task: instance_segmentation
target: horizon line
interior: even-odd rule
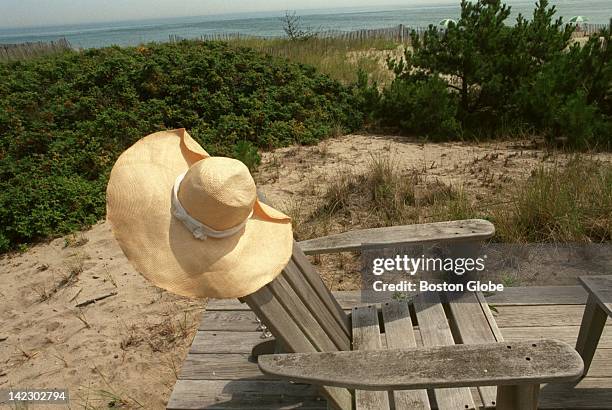
[[[25,29],[51,28],[58,27],[122,23],[156,21],[167,19],[196,18],[225,17],[276,13],[295,12],[299,15],[300,12],[308,12],[312,14],[304,14],[300,16],[308,16],[322,14],[326,11],[331,11],[336,10],[340,12],[331,14],[339,14],[350,13],[349,9],[355,12],[361,12],[358,10],[376,9],[382,11],[389,11],[409,8],[413,7],[424,8],[432,8],[436,6],[457,4],[459,7],[460,1],[456,0],[440,0],[434,4],[421,0],[416,0],[419,2],[411,5],[401,4],[391,4],[376,6],[355,6],[320,8],[292,9],[273,9],[256,11],[223,13],[218,13],[191,15],[181,15],[135,19],[104,20],[96,21],[87,21],[58,24],[48,24],[21,26],[4,26],[0,31],[6,30]],[[268,15],[262,17],[273,17]],[[225,20],[215,20],[219,22]],[[238,20],[236,19],[227,19],[230,20]]]

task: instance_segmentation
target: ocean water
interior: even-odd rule
[[[237,33],[260,36],[284,36],[281,19],[284,13],[279,11],[278,13],[260,13],[171,18],[160,20],[127,21],[110,23],[101,23],[29,28],[0,28],[0,43],[18,43],[32,41],[51,41],[65,36],[73,46],[83,48],[101,47],[112,45],[133,45],[153,41],[167,41],[171,34],[186,38],[198,37],[202,35],[221,33]],[[304,10],[296,13],[301,16],[303,25],[314,30],[337,30],[348,31],[362,29],[390,27],[402,24],[411,27],[427,26],[436,23],[445,18],[458,18],[460,12],[459,1],[435,0],[426,5],[398,6],[367,8],[317,10]],[[566,22],[571,16],[580,15],[587,17],[590,23],[608,23],[612,15],[612,0],[554,0],[550,2],[557,7],[557,16],[562,16]],[[507,0],[506,3],[512,7],[511,23],[519,13],[529,17],[533,11],[535,0]]]

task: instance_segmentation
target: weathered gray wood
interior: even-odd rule
[[[326,409],[325,400],[318,400],[316,388],[311,385],[295,384],[273,381],[247,381],[233,380],[229,381],[189,380],[178,380],[168,403],[168,409],[173,410],[200,409],[239,409],[268,410],[274,408]],[[551,384],[543,386],[540,393],[539,409],[608,409],[612,408],[612,377],[596,378],[586,377],[577,384]]]
[[[537,410],[538,406],[539,385],[535,384],[536,385],[508,386],[499,386],[498,389],[497,403],[496,410]]]
[[[407,244],[437,242],[441,241],[482,240],[492,237],[495,231],[493,225],[489,221],[473,219],[469,220],[398,226],[357,230],[299,242],[301,249],[307,254],[318,254],[359,250],[362,243],[367,243],[371,246],[376,245],[381,246],[394,246]]]
[[[541,387],[540,393],[539,408],[544,409],[612,409],[612,377],[610,372],[606,378],[594,378],[588,377],[584,378],[577,384],[549,384]]]
[[[259,366],[263,373],[309,383],[368,390],[382,390],[436,388],[491,385],[518,385],[551,382],[573,382],[582,376],[583,364],[581,358],[570,345],[555,340],[539,339],[529,341],[439,346],[424,348],[339,352],[298,353],[260,356]],[[366,342],[367,347],[374,345]]]
[[[183,364],[180,374],[180,380],[207,380],[256,379],[271,379],[270,377],[262,374],[258,367],[256,362],[249,360],[249,354],[197,354],[189,353]]]
[[[543,305],[531,306],[527,305],[517,306],[503,306],[499,305],[495,307],[496,312],[493,313],[497,325],[502,328],[506,327],[551,326],[579,326],[584,312],[584,305]]]
[[[455,325],[460,342],[468,344],[473,343],[493,343],[499,341],[494,334],[488,319],[484,312],[480,302],[475,293],[471,292],[460,294],[447,294],[447,298],[452,319],[451,323]]]
[[[530,287],[513,287],[505,288],[504,292],[499,292],[495,294],[487,294],[486,299],[488,303],[495,307],[504,306],[519,306],[528,305],[533,306],[562,305],[584,305],[587,299],[587,293],[582,286],[532,286]],[[353,307],[368,304],[361,301],[361,291],[338,291],[332,293],[340,305],[342,309],[349,310]],[[208,302],[207,311],[240,310],[249,310],[249,307],[235,299],[212,299]]]
[[[575,346],[579,331],[579,326],[555,326],[553,327],[527,327],[505,328],[501,329],[505,340],[509,340],[513,341],[520,340],[524,340],[532,338],[553,338]],[[612,348],[612,326],[606,326],[600,339],[598,348]]]
[[[221,354],[230,353],[243,353],[247,354],[251,352],[252,347],[256,344],[266,339],[262,339],[262,332],[207,331],[198,331],[195,336],[190,351],[192,353],[204,354],[209,353]]]
[[[328,336],[339,350],[350,350],[350,341],[349,334],[345,333],[344,329],[340,323],[336,320],[335,315],[321,299],[319,295],[305,279],[305,275],[292,260],[290,261],[279,278],[279,280],[286,280],[295,293],[295,297],[302,302],[304,307],[314,318],[315,322]],[[346,322],[346,315],[338,306],[339,311],[344,317]],[[319,350],[328,350],[330,349],[321,347]],[[319,276],[318,281],[324,286]]]
[[[584,305],[495,305],[493,315],[494,320],[500,328],[513,327],[539,327],[562,326],[580,326],[584,311]],[[205,310],[201,320],[199,330],[253,331],[257,328],[256,317],[250,310]],[[339,300],[343,299],[344,292],[338,292]],[[247,309],[249,305],[244,305]]]
[[[325,401],[317,397],[316,388],[311,385],[285,383],[276,381],[206,380],[179,380],[175,386],[167,406],[168,410],[222,409],[226,410],[233,409],[265,410],[276,409],[294,409],[323,410],[327,408]]]
[[[500,342],[504,340],[503,335],[501,331],[486,299],[481,292],[475,292],[475,295],[478,301],[487,321],[496,341]]]
[[[260,319],[265,323],[284,349],[289,352],[314,352],[317,350],[309,340],[284,307],[275,297],[268,284],[256,292],[243,298]],[[352,396],[348,390],[339,388],[327,387],[321,387],[320,390],[334,407],[341,409],[350,409],[352,405]]]
[[[279,343],[274,339],[267,339],[253,346],[250,357],[251,360],[256,360],[259,356],[264,354],[281,353],[282,348],[280,348]]]
[[[294,249],[292,255],[292,261],[297,267],[314,291],[319,297],[321,301],[327,308],[337,322],[341,327],[348,338],[350,338],[351,334],[350,324],[347,316],[338,302],[331,292],[323,282],[320,276],[299,247],[294,241]],[[348,308],[351,309],[354,305]]]
[[[213,331],[217,330],[230,331],[255,331],[258,326],[256,315],[251,311],[222,311],[206,310],[203,314],[199,326],[199,330],[206,330]]]
[[[590,367],[588,373],[588,377],[598,378],[607,377],[612,377],[612,349],[604,349],[600,347],[596,351],[594,356]],[[611,381],[611,387],[612,385],[612,379]],[[611,405],[612,408],[612,402]]]
[[[270,289],[283,306],[287,312],[308,338],[317,351],[332,351],[341,349],[341,347],[335,345],[331,338],[334,333],[325,331],[328,329],[323,329],[319,324],[309,309],[291,287],[283,275],[280,275],[268,285]],[[348,342],[347,340],[345,350],[348,350]]]
[[[593,294],[599,303],[600,307],[605,311],[608,316],[612,316],[612,275],[607,275],[603,276],[584,276],[579,278],[580,280],[590,293]]]
[[[359,354],[367,356],[382,348],[380,329],[378,321],[378,312],[375,306],[369,306],[353,308],[352,313],[353,349],[359,351]],[[387,392],[381,391],[371,391],[355,390],[356,410],[389,410],[389,396]],[[368,363],[364,370],[371,368]],[[334,366],[337,364],[333,361],[329,363]],[[273,356],[265,356],[268,358]]]
[[[246,302],[272,333],[288,351],[295,352],[313,352],[317,350],[308,339],[283,306],[276,298],[268,284],[256,292],[244,298]]]
[[[440,346],[450,346],[455,344],[444,310],[436,293],[429,292],[420,294],[414,301],[417,318],[422,341],[425,347]],[[442,410],[450,410],[459,408],[470,409],[476,408],[469,388],[446,388],[438,389],[434,392],[438,408]]]
[[[581,286],[541,288],[535,293],[545,293],[549,301],[521,307],[520,303],[524,288],[507,288],[508,300],[512,300],[512,304],[494,304],[498,312],[494,312],[497,323],[501,325],[506,340],[516,340],[538,337],[551,337],[565,340],[571,344],[575,343],[584,306],[577,305],[586,301],[586,293]],[[588,375],[577,384],[553,384],[543,385],[540,396],[539,409],[593,409],[612,408],[612,336],[612,324],[609,323],[604,332]],[[206,382],[194,381],[193,383],[207,383],[205,387],[194,388],[191,396],[193,408],[251,408],[260,409],[301,407],[301,405],[279,404],[287,397],[280,395],[291,390],[294,385],[287,383],[279,383],[279,389],[259,387],[259,397],[250,402],[242,402],[236,399],[242,396],[235,384],[243,382],[214,380],[214,388]],[[228,322],[236,315],[251,315],[247,304],[242,304],[234,300],[221,301],[220,309],[216,309],[216,301],[210,300],[206,313],[228,313],[230,316],[215,316],[216,323],[212,322],[210,330],[221,330],[224,318],[228,320],[227,325],[234,326],[234,322]],[[251,346],[268,339],[261,339],[261,332],[254,332],[248,316],[243,316],[244,320],[238,320],[235,329],[244,334],[229,338],[229,344],[239,348],[248,356]],[[209,343],[199,344],[206,349],[199,349],[201,353],[232,350],[226,347],[226,335],[237,332],[209,332],[201,333],[195,340],[205,342],[209,335],[216,334]],[[338,299],[348,307],[353,303],[359,303],[359,292],[336,292]],[[558,289],[560,305],[554,305],[555,293]],[[420,332],[415,328],[417,345],[421,344]],[[205,392],[211,394],[202,401],[198,399]],[[528,293],[526,302],[533,300],[533,293]],[[474,401],[478,400],[478,393],[473,389]],[[311,387],[312,398],[316,397],[316,390]],[[215,397],[219,398],[220,406],[216,407]],[[325,401],[320,401],[320,408],[325,408]],[[240,311],[226,311],[233,307]],[[180,379],[177,383],[177,390],[182,382]],[[563,317],[567,316],[566,324]],[[486,298],[491,301],[491,295]]]
[[[600,339],[604,329],[608,314],[603,308],[597,296],[592,292],[588,298],[576,343],[576,349],[583,359],[584,363],[584,374],[587,374],[591,365],[595,352],[599,344]]]
[[[388,349],[414,348],[417,346],[409,309],[409,305],[405,302],[391,301],[383,304],[382,309],[385,331],[385,335]],[[392,393],[396,410],[430,410],[430,404],[426,389],[420,390],[397,390]]]
[[[494,320],[490,319],[487,313],[489,309],[485,302],[483,305],[481,302],[485,297],[479,297],[473,292],[468,292],[464,293],[448,293],[446,297],[448,301],[450,313],[453,319],[449,322],[453,325],[461,343],[468,344],[494,343],[503,341],[502,335],[496,327]],[[497,393],[495,386],[482,386],[478,388],[483,402],[487,407],[495,407]],[[494,332],[493,328],[495,328],[497,335]]]
[[[486,295],[487,302],[494,306],[499,305],[551,305],[584,304],[587,297],[587,292],[580,286],[529,286],[525,287],[506,287],[503,292],[498,292],[492,295]]]
[[[246,364],[242,364],[242,357],[247,361],[251,353],[205,353],[207,354],[189,352],[182,369],[180,378],[193,379],[206,379],[213,371],[218,376],[224,372],[226,368],[235,368],[236,378],[249,377],[260,374],[255,363]],[[604,377],[612,377],[612,349],[597,349],[592,366],[589,372],[589,377],[601,378]],[[270,349],[260,354],[272,354],[278,351],[275,349]],[[274,343],[274,339],[267,339],[268,342]],[[216,363],[221,367],[216,369]],[[241,373],[242,369],[248,373]],[[184,376],[183,372],[188,372]]]

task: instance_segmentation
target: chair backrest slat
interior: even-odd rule
[[[338,322],[334,314],[329,310],[327,305],[322,301],[319,295],[305,278],[302,270],[291,260],[283,271],[280,276],[286,280],[315,319],[318,325],[323,328],[325,333],[333,340],[337,350],[350,350],[350,339]],[[347,314],[340,312],[345,316]]]
[[[258,290],[258,291],[243,298],[256,315],[260,318],[276,338],[288,352],[317,352],[315,348],[287,311],[285,307],[277,300],[267,284],[266,286]]]
[[[347,336],[350,340],[351,334],[351,326],[348,317],[331,292],[324,283],[318,273],[309,261],[296,242],[294,242],[292,260],[324,304]]]
[[[350,350],[350,333],[344,330],[350,321],[300,249],[298,245],[294,243],[293,256],[281,274],[270,283],[252,294],[241,298],[263,322],[287,352],[305,352]],[[352,407],[353,394],[347,389],[323,386],[320,391],[326,396],[333,408],[348,409]]]
[[[276,285],[269,284],[254,293],[242,298],[251,308],[257,316],[261,319],[287,352],[313,352],[318,351],[311,342],[306,334],[297,323],[295,319],[300,320],[300,316],[292,317],[286,308],[276,297],[274,292],[270,289]],[[327,399],[331,409],[336,409],[347,410],[352,408],[353,398],[352,394],[348,389],[326,386],[322,386],[318,389]],[[330,342],[330,347],[335,347]],[[279,281],[278,277],[275,281]]]
[[[268,286],[275,297],[286,310],[296,324],[303,332],[317,351],[333,351],[338,350],[338,348],[313,316],[309,309],[306,307],[301,299],[291,287],[285,278],[281,275],[271,282]]]

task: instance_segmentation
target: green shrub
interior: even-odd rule
[[[364,113],[366,117],[365,119],[369,121],[373,121],[381,100],[381,94],[378,89],[376,82],[370,84],[368,77],[368,73],[362,69],[358,69],[357,74],[357,82],[355,83],[354,92],[357,106],[359,107],[360,111]]]
[[[531,20],[519,15],[514,25],[506,24],[510,14],[510,7],[497,0],[462,1],[460,20],[443,31],[432,25],[423,35],[412,32],[412,47],[406,49],[403,59],[387,61],[397,80],[383,91],[382,109],[373,111],[376,117],[389,124],[399,126],[402,130],[422,134],[426,132],[448,137],[459,134],[455,122],[445,120],[450,114],[461,123],[461,135],[466,137],[495,136],[527,131],[540,133],[555,142],[560,138],[567,141],[569,147],[581,148],[592,147],[612,149],[612,100],[610,92],[612,81],[612,49],[611,26],[591,36],[584,46],[569,44],[574,27],[563,24],[562,18],[554,19],[557,10],[546,0],[537,1]],[[435,97],[441,97],[443,107],[419,112],[416,126],[411,102],[418,98],[424,101],[434,101]],[[457,110],[452,108],[453,103],[444,95],[442,88],[448,89],[457,100]],[[444,82],[436,84],[437,78],[443,78]]]
[[[602,149],[612,149],[612,97],[610,93],[610,84],[612,84],[612,41],[610,28],[588,39],[584,46],[574,45],[567,52],[561,53],[541,68],[532,81],[524,83],[517,92],[512,105],[519,107],[522,117],[543,133],[552,141],[562,138],[566,140],[570,147],[579,148],[596,147]]]
[[[549,137],[559,136],[566,139],[568,146],[578,148],[595,148],[599,144],[607,144],[609,148],[612,144],[612,123],[608,121],[600,114],[596,105],[590,104],[586,101],[586,95],[582,92],[577,92],[569,97],[565,102],[554,111],[551,127],[553,131],[548,133]]]
[[[460,125],[456,118],[457,110],[457,102],[455,96],[449,92],[444,81],[435,76],[424,80],[397,79],[388,87],[383,92],[378,115],[384,125],[396,126],[403,132],[426,136],[436,139],[447,139],[455,137],[460,134]]]
[[[251,171],[255,170],[260,163],[261,162],[261,158],[256,147],[249,141],[244,141],[244,140],[237,143],[234,148],[234,158],[235,158],[243,162]]]
[[[154,44],[127,48],[111,47],[0,65],[0,252],[22,243],[66,233],[94,222],[103,217],[105,208],[104,192],[109,172],[118,155],[141,137],[155,131],[184,127],[212,155],[238,156],[252,168],[258,163],[257,147],[266,149],[298,142],[313,143],[329,135],[336,124],[349,131],[361,126],[362,115],[356,106],[352,90],[307,66],[268,56],[247,48],[232,47],[223,43],[186,41],[172,44]]]

